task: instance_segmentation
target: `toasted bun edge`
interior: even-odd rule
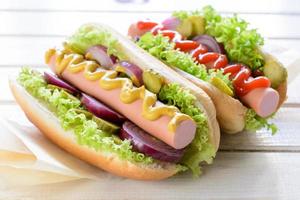
[[[245,118],[247,107],[243,105],[240,101],[222,92],[210,83],[206,82],[195,77],[179,69],[171,68],[176,72],[192,82],[207,93],[213,101],[217,111],[216,115],[221,128],[223,132],[230,134],[234,134],[239,132],[243,130],[245,126]],[[279,94],[280,100],[279,98],[279,103],[277,109],[281,108],[280,107],[286,99],[287,89],[287,82],[282,82],[276,90]]]
[[[102,152],[77,144],[76,140],[72,132],[63,130],[57,118],[33,97],[21,86],[14,80],[10,80],[9,83],[11,90],[17,102],[21,107],[30,121],[38,128],[39,128],[44,135],[60,147],[73,155],[90,164],[109,172],[118,176],[134,179],[143,180],[161,180],[172,176],[176,174],[177,170],[175,165],[169,163],[162,166],[157,166],[140,164],[136,164],[128,161],[122,160],[117,155]]]
[[[209,141],[214,147],[216,152],[218,150],[220,142],[220,130],[218,122],[216,116],[216,110],[212,100],[205,91],[198,87],[188,80],[182,77],[177,73],[171,69],[161,61],[150,54],[143,49],[139,47],[133,42],[123,35],[119,33],[115,30],[109,26],[105,24],[92,24],[94,23],[82,25],[87,27],[96,28],[107,31],[120,43],[118,50],[124,52],[129,61],[137,65],[143,69],[151,69],[157,72],[164,77],[167,83],[170,83],[174,82],[178,84],[182,87],[189,90],[197,99],[196,104],[206,115],[208,120],[209,134]]]

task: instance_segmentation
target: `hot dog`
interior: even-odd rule
[[[181,171],[189,169],[197,176],[201,173],[199,164],[204,161],[210,164],[218,148],[220,135],[214,105],[206,93],[148,54],[133,43],[106,25],[87,24],[83,26],[65,42],[62,49],[48,49],[45,54],[45,61],[54,74],[45,73],[44,75],[32,69],[24,68],[16,79],[10,80],[10,85],[15,98],[30,120],[52,141],[79,158],[116,175],[135,179],[152,180],[167,178]]]
[[[254,109],[257,114],[263,117],[267,117],[271,114],[277,109],[279,100],[279,95],[277,91],[271,88],[258,88],[249,92],[249,93],[242,97],[242,100],[245,104]]]
[[[150,134],[163,141],[176,149],[181,149],[187,146],[194,139],[196,126],[195,122],[190,118],[184,115],[178,113],[177,116],[179,118],[183,118],[177,126],[175,131],[169,130],[167,125],[173,118],[169,116],[163,116],[151,121],[152,120],[145,120],[142,107],[146,104],[142,101],[145,101],[146,96],[154,96],[148,91],[144,91],[147,93],[143,99],[139,99],[131,103],[125,103],[120,100],[120,96],[122,88],[118,88],[110,90],[104,89],[99,82],[95,81],[91,81],[85,78],[84,67],[81,72],[73,73],[69,70],[64,70],[60,75],[62,78],[86,93],[98,99],[115,110],[118,111],[129,119],[136,124],[141,127],[145,130]],[[58,51],[54,53],[52,48],[46,53],[53,54],[49,60],[50,61],[46,63],[51,67],[52,71],[56,72],[57,57],[63,53]],[[158,100],[155,104],[154,109],[165,106],[160,102]],[[103,69],[103,72],[108,72],[107,70]],[[170,109],[176,109],[171,107],[167,107]],[[100,69],[100,65],[96,67]],[[131,112],[134,110],[136,112]],[[98,79],[102,80],[101,78]]]
[[[222,17],[212,8],[208,6],[204,8],[201,12],[174,12],[172,17],[168,18],[160,23],[149,20],[141,20],[130,25],[127,35],[141,47],[204,90],[213,100],[217,110],[217,117],[223,132],[230,133],[237,133],[245,129],[253,131],[263,128],[272,129],[272,133],[276,131],[275,125],[267,123],[266,120],[261,120],[271,116],[275,113],[286,98],[286,88],[287,72],[280,62],[270,55],[262,51],[263,38],[254,30],[248,30],[244,20],[238,21],[237,17]]]

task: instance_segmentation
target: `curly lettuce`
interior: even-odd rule
[[[67,45],[69,47],[74,51],[81,54],[85,54],[86,50],[90,47],[94,45],[102,45],[108,48],[107,49],[108,54],[117,56],[120,59],[126,59],[126,56],[122,53],[123,52],[118,50],[119,48],[119,44],[116,39],[116,38],[112,36],[110,32],[100,25],[87,24],[80,27],[72,36],[68,38]]]
[[[191,55],[174,49],[175,43],[169,41],[168,37],[165,37],[160,34],[154,35],[150,33],[147,33],[141,36],[137,44],[139,46],[155,57],[159,59],[168,65],[182,70],[200,79],[205,81],[209,81],[213,76],[217,76],[221,79],[232,89],[232,84],[229,79],[229,75],[224,75],[219,69],[216,73],[214,70],[207,71],[205,65],[197,64],[194,59]]]
[[[184,20],[189,18],[193,16],[199,16],[203,13],[200,12],[202,11],[196,10],[192,11],[174,11],[172,14],[172,16],[180,20]]]
[[[245,124],[245,130],[252,131],[261,130],[259,129],[266,128],[268,131],[269,129],[272,133],[274,135],[278,130],[277,126],[273,123],[269,123],[268,120],[268,118],[263,118],[257,115],[255,111],[253,109],[249,109],[246,111]]]
[[[264,62],[263,56],[261,54],[259,48],[264,44],[264,40],[260,34],[258,33],[256,29],[249,29],[246,21],[238,17],[236,14],[232,17],[223,17],[219,14],[210,6],[206,6],[200,11],[174,11],[173,16],[181,20],[184,20],[192,17],[193,16],[204,16],[206,24],[205,27],[205,33],[214,37],[218,42],[223,43],[224,47],[226,51],[230,61],[236,62],[240,62],[248,66],[253,70],[258,69],[262,69]]]
[[[170,105],[174,105],[178,107],[182,113],[189,115],[193,118],[197,125],[196,134],[194,139],[190,145],[186,148],[185,153],[181,161],[181,163],[187,166],[192,171],[195,176],[199,176],[201,173],[200,163],[204,161],[209,164],[211,164],[213,159],[215,156],[216,152],[213,146],[209,141],[209,133],[207,117],[199,108],[195,105],[196,97],[180,86],[175,83],[171,83],[173,84],[168,84],[163,86],[158,95],[160,100]]]
[[[97,123],[82,113],[76,112],[76,109],[82,110],[83,108],[81,105],[80,100],[60,89],[52,87],[48,87],[41,74],[28,68],[23,68],[18,77],[18,81],[28,92],[51,110],[58,118],[62,126],[66,130],[72,130],[76,137],[78,143],[89,147],[97,151],[101,151],[116,154],[121,159],[143,164],[151,164],[155,162],[153,158],[132,150],[132,146],[128,140],[122,141],[116,136],[106,133],[100,129],[98,127]],[[178,169],[183,169],[185,168],[178,165]]]
[[[212,70],[207,71],[205,67],[202,65],[197,64],[194,60],[190,55],[174,49],[174,43],[170,43],[168,38],[163,36],[159,34],[154,36],[154,35],[150,33],[145,33],[140,39],[137,43],[139,46],[148,52],[168,65],[175,67],[184,71],[202,80],[209,82],[214,75],[222,79],[231,89],[233,88],[232,83],[229,79],[228,74],[224,75],[219,69],[218,71]],[[254,131],[258,130],[262,128],[266,128],[270,129],[274,134],[276,131],[276,126],[273,124],[269,124],[267,119],[259,117],[253,110],[249,109],[247,115],[245,119],[246,123],[245,129],[248,130]]]
[[[232,17],[221,17],[211,6],[207,6],[203,8],[203,14],[205,18],[206,22],[206,33],[210,35],[215,37],[217,41],[224,44],[224,47],[230,60],[236,62],[240,62],[247,65],[253,70],[257,69],[262,67],[264,63],[264,59],[259,50],[260,47],[264,44],[264,40],[260,34],[258,33],[256,29],[249,29],[248,24],[245,20],[241,19],[236,15]]]

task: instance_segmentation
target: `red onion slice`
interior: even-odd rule
[[[44,78],[47,83],[50,84],[54,85],[67,90],[70,93],[74,95],[79,94],[80,94],[80,91],[74,87],[72,86],[68,83],[59,78],[55,75],[47,72],[44,72]]]
[[[82,103],[86,108],[89,111],[95,115],[100,118],[119,125],[123,123],[126,119],[124,116],[118,113],[105,105],[99,101],[90,96],[86,94],[82,93],[81,101]]]
[[[113,66],[113,69],[119,72],[124,73],[130,78],[135,86],[140,87],[142,84],[143,86],[143,79],[142,74],[143,76],[143,70],[136,65],[126,61],[121,61],[117,63]]]
[[[157,139],[151,136],[146,132],[131,122],[127,121],[122,125],[122,128],[120,132],[120,137],[122,140],[126,139],[130,140],[134,150],[143,153],[156,159],[159,160],[163,161],[176,163],[180,161],[184,153],[184,149],[175,149],[160,140]]]
[[[107,53],[107,48],[103,46],[99,45],[97,45],[89,47],[86,53],[90,53],[91,54],[91,58],[95,60],[103,67],[107,69],[110,69],[113,65],[116,60],[116,57],[114,56],[109,56]]]
[[[168,30],[176,30],[178,26],[179,26],[181,22],[178,18],[174,17],[170,17],[166,19],[162,22],[162,23],[165,29]]]
[[[194,36],[193,41],[197,41],[196,42],[206,46],[209,52],[214,52],[222,54],[225,54],[224,46],[220,43],[219,43],[212,37],[208,35],[200,35],[195,37]]]

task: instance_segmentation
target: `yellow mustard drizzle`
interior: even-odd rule
[[[168,124],[168,130],[171,132],[175,132],[177,127],[182,121],[187,120],[194,120],[189,116],[180,112],[175,106],[169,106],[165,105],[159,106],[155,106],[157,99],[157,95],[147,90],[146,90],[144,86],[138,87],[134,87],[132,82],[130,79],[126,78],[117,77],[118,72],[111,70],[105,70],[98,64],[94,61],[89,60],[85,60],[84,56],[65,50],[60,51],[55,49],[49,49],[45,55],[45,60],[48,65],[54,55],[55,57],[55,72],[59,75],[66,69],[72,73],[76,73],[84,71],[84,77],[91,81],[95,81],[99,80],[99,85],[102,89],[106,90],[110,90],[118,88],[121,88],[120,99],[124,104],[129,104],[139,99],[143,100],[142,116],[149,120],[156,120],[163,115],[166,115],[172,118]]]

